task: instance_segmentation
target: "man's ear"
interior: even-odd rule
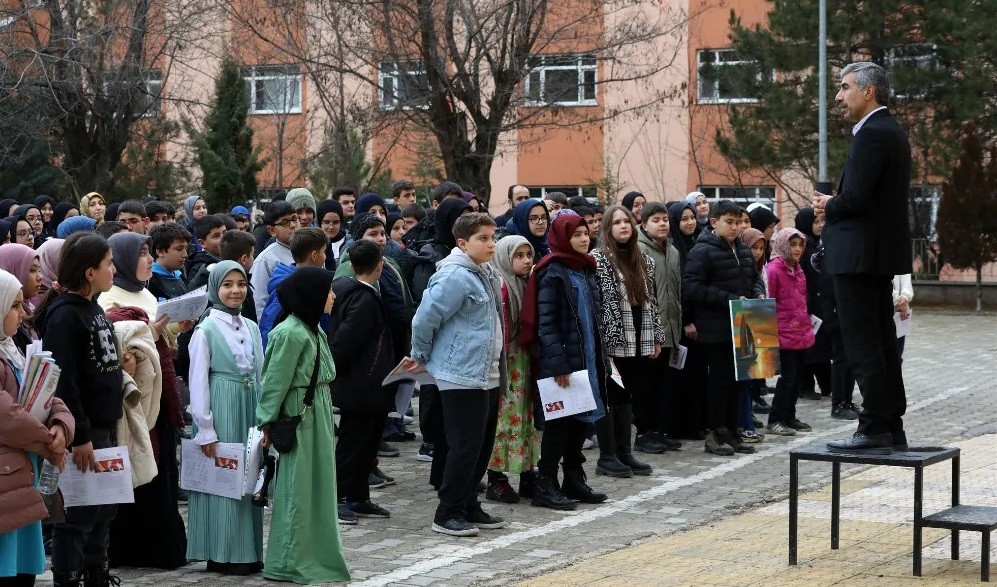
[[[267,225],[267,230],[269,235],[271,236],[275,236],[276,228],[275,226],[271,225]]]
[[[717,224],[718,218],[710,218],[710,223],[711,227],[715,229]]]

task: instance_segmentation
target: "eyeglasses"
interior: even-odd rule
[[[548,222],[547,216],[544,215],[540,216],[529,216],[528,219],[529,222],[536,225],[544,224]]]
[[[282,221],[276,222],[272,225],[279,227],[286,228],[290,226],[299,224],[299,220],[296,218],[291,218]]]
[[[28,230],[30,231],[17,231],[16,234],[17,238],[26,238],[33,235],[32,231]]]
[[[30,223],[31,223],[42,220],[40,215],[32,215],[30,216],[25,216],[25,220]]]

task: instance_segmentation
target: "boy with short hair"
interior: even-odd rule
[[[154,200],[145,203],[145,209],[148,220],[147,230],[151,233],[154,228],[165,223],[175,223],[175,209],[171,203],[158,200]]]
[[[343,221],[347,226],[351,222],[355,215],[356,192],[353,188],[342,186],[333,190],[330,198],[339,202],[343,209]]]
[[[328,242],[328,238],[322,229],[313,227],[306,227],[296,230],[291,239],[290,247],[294,262],[292,265],[278,262],[274,269],[268,284],[267,291],[269,298],[258,321],[264,348],[266,348],[268,335],[282,311],[282,307],[276,295],[277,289],[281,282],[288,277],[299,267],[306,266],[318,267],[324,269]]]
[[[274,201],[267,206],[263,220],[269,234],[273,237],[274,241],[258,254],[252,268],[252,274],[250,281],[255,293],[256,314],[261,316],[269,298],[267,286],[275,268],[278,262],[282,262],[288,265],[294,264],[294,260],[290,247],[291,237],[299,226],[298,215],[293,205],[285,201]]]
[[[729,307],[729,301],[747,298],[765,298],[765,291],[749,248],[740,242],[741,208],[729,200],[719,200],[711,211],[710,223],[714,232],[702,234],[697,243],[689,252],[682,280],[682,299],[691,304],[694,311],[698,345],[705,355],[709,370],[707,381],[707,424],[709,429],[704,447],[706,452],[719,455],[733,455],[735,451],[743,453],[754,453],[754,448],[743,442],[736,431],[738,419],[738,402]]]
[[[234,206],[228,215],[235,221],[237,230],[251,231],[250,212],[245,206]]]
[[[187,230],[177,223],[159,225],[152,229],[150,236],[150,247],[156,259],[153,265],[153,275],[148,284],[148,289],[160,301],[177,297],[186,293],[186,284],[183,278],[183,269],[191,236]]]
[[[328,329],[328,340],[337,368],[337,375],[332,385],[332,402],[340,410],[339,439],[336,446],[336,462],[338,495],[345,508],[358,517],[388,518],[389,512],[371,501],[368,480],[373,469],[380,442],[383,423],[392,405],[397,385],[382,386],[381,382],[394,367],[392,334],[386,310],[377,287],[385,263],[381,247],[369,240],[357,240],[348,250],[354,272],[354,277],[340,277],[333,282],[336,301]]]
[[[439,269],[430,279],[412,324],[412,350],[404,365],[410,372],[424,367],[437,381],[446,437],[449,449],[438,495],[440,500],[432,525],[433,531],[456,536],[478,535],[479,528],[500,528],[506,524],[502,519],[485,513],[478,502],[476,484],[484,475],[491,453],[495,431],[499,390],[507,387],[507,369],[504,348],[504,328],[501,317],[500,284],[487,265],[495,251],[495,223],[486,213],[471,213],[458,217],[452,228],[458,247],[439,263]]]
[[[414,183],[408,180],[401,179],[393,182],[390,187],[393,201],[391,212],[397,212],[399,213],[409,206],[417,203],[416,194],[416,189]]]
[[[108,239],[115,234],[128,231],[128,227],[123,223],[112,220],[101,223],[94,231],[106,239]]]
[[[140,200],[130,199],[121,203],[118,209],[116,220],[125,224],[130,232],[141,234],[146,234],[149,221],[147,214],[146,207]]]
[[[200,249],[187,259],[185,266],[185,271],[188,281],[192,281],[208,266],[220,261],[220,242],[227,229],[224,221],[218,214],[209,214],[194,222],[195,236]]]

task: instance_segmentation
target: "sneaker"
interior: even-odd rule
[[[378,448],[377,455],[379,457],[397,457],[400,455],[400,451],[396,448],[388,444],[386,441],[382,440]]]
[[[682,445],[680,441],[671,438],[662,432],[655,432],[654,437],[657,442],[664,445],[667,450],[674,451],[681,449]]]
[[[375,489],[387,486],[388,484],[384,479],[377,476],[372,473],[368,474],[368,485],[370,489]]]
[[[856,420],[858,417],[858,411],[853,403],[842,403],[833,406],[831,412],[832,418],[842,420]]]
[[[358,517],[365,518],[389,518],[390,514],[387,510],[369,500],[361,502],[346,502],[346,506]]]
[[[593,438],[587,438],[583,441],[582,450],[588,450],[594,448],[598,446],[596,440]]]
[[[502,480],[493,483],[489,483],[485,495],[486,499],[503,503],[514,504],[520,502],[520,497],[507,480]]]
[[[433,457],[434,445],[431,443],[423,442],[420,447],[418,452],[416,456],[416,459],[423,462],[433,462]]]
[[[795,419],[789,423],[788,426],[798,432],[810,432],[812,429],[810,425],[803,422],[797,419]]]
[[[785,436],[793,436],[796,434],[796,430],[781,423],[775,422],[768,425],[766,429],[771,433],[776,435]]]
[[[395,485],[396,483],[395,479],[382,472],[379,467],[375,466],[372,473],[374,476],[378,477],[384,481],[386,486]]]
[[[734,454],[734,449],[723,441],[719,435],[712,431],[708,433],[704,443],[704,451],[708,453],[723,456],[730,456]]]
[[[491,515],[484,511],[480,506],[476,508],[469,510],[466,517],[466,521],[470,524],[480,529],[498,529],[503,528],[508,524],[503,518]]]
[[[344,503],[338,503],[338,522],[342,525],[358,525],[358,516]]]
[[[740,435],[741,439],[746,443],[750,443],[752,444],[761,442],[764,437],[755,431],[749,431],[742,431]]]
[[[462,537],[475,536],[479,534],[479,529],[462,518],[453,518],[443,521],[434,521],[431,527],[432,531],[453,536]]]
[[[760,414],[765,414],[769,413],[771,408],[769,404],[762,398],[758,398],[754,400],[753,407],[753,412]]]
[[[654,432],[645,432],[645,433],[637,435],[633,444],[633,450],[649,454],[659,454],[664,453],[667,449],[666,445],[658,440]]]

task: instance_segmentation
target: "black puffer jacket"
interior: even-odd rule
[[[764,286],[755,268],[752,254],[749,248],[736,239],[733,246],[714,233],[704,233],[689,253],[682,277],[682,291],[683,301],[693,304],[698,343],[724,343],[732,340],[728,302],[742,297],[759,298],[765,295]]]
[[[333,282],[332,288],[336,295],[336,303],[330,318],[328,337],[329,343],[337,369],[336,379],[332,383],[332,404],[342,409],[370,415],[386,414],[390,411],[397,385],[382,387],[381,382],[395,365],[392,337],[383,303],[374,288],[351,277],[340,277]]]
[[[582,337],[582,329],[577,304],[577,294],[565,267],[555,262],[547,266],[538,277],[538,318],[537,351],[538,378],[542,379],[567,374],[586,369]],[[598,285],[594,271],[586,271],[586,277],[594,304],[593,321],[596,332],[597,356],[601,357],[597,369],[601,386],[600,393],[606,403],[606,382],[609,365],[603,346],[598,317],[601,313]]]

